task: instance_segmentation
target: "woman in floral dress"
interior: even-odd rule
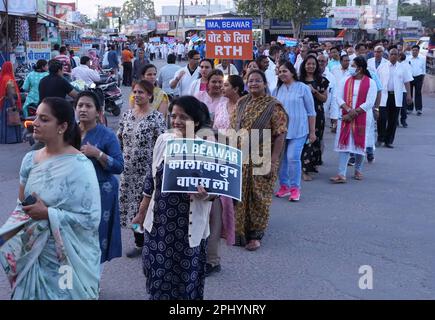
[[[124,170],[120,177],[120,206],[121,226],[131,228],[131,221],[138,212],[140,203],[142,199],[142,193],[145,176],[151,171],[151,166],[154,146],[157,139],[165,130],[166,126],[163,115],[151,107],[151,102],[153,98],[153,84],[145,80],[143,80],[133,86],[134,107],[123,114],[118,131],[118,138],[120,142],[124,158]],[[143,234],[134,232],[136,248],[126,254],[129,257],[136,257],[140,255],[143,244]]]

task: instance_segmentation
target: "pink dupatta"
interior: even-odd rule
[[[365,151],[366,118],[366,112],[362,112],[350,122],[342,121],[341,124],[341,128],[338,146],[339,149],[345,149],[348,147],[350,139],[350,133],[353,133],[355,148]],[[370,85],[370,78],[366,76],[363,76],[360,85],[355,108],[356,110],[361,104],[365,103],[369,89]],[[350,77],[346,82],[344,88],[345,102],[347,106],[352,107],[353,103],[353,95],[355,79],[354,77]],[[342,114],[343,116],[347,114],[346,110],[342,110]]]

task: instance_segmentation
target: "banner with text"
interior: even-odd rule
[[[224,19],[218,20],[206,19],[205,23],[206,29],[206,58],[211,59],[224,59],[247,60],[253,60],[253,46],[252,23],[252,19]]]
[[[164,167],[162,192],[191,193],[196,193],[198,184],[203,186],[209,194],[228,196],[241,202],[242,172],[242,152],[235,148],[223,144],[210,142],[205,140],[193,139],[175,139],[167,142]]]
[[[43,59],[47,61],[51,60],[51,43],[49,42],[26,42],[26,51],[27,63],[33,66],[35,65],[38,60]]]

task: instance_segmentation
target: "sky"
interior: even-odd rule
[[[125,0],[54,0],[57,2],[78,2],[79,11],[83,14],[87,15],[94,20],[97,16],[97,5],[106,6],[117,6],[121,7]],[[161,5],[178,5],[180,0],[154,0],[154,4],[157,16],[161,13]],[[185,5],[190,5],[190,0],[185,0]],[[213,4],[216,0],[212,0]],[[205,3],[205,0],[202,1]]]

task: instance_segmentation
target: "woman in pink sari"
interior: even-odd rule
[[[220,259],[220,239],[225,237],[227,245],[235,245],[235,215],[233,201],[230,197],[222,196],[213,202],[210,215],[210,236],[208,240],[206,271],[206,276],[221,270]],[[230,75],[224,83],[223,88],[224,97],[228,99],[226,104],[218,104],[215,110],[213,129],[218,130],[220,134],[225,135],[226,129],[230,129],[231,125],[230,121],[231,115],[235,110],[237,102],[244,92],[244,83],[242,77],[235,75]]]
[[[359,180],[363,179],[362,170],[366,147],[366,141],[369,131],[368,123],[370,125],[369,117],[373,117],[372,110],[375,103],[377,91],[377,87],[375,81],[371,79],[365,59],[361,57],[357,57],[353,61],[349,71],[351,76],[340,83],[337,93],[337,103],[341,112],[341,117],[338,121],[337,131],[335,143],[335,151],[339,152],[339,163],[338,174],[330,179],[332,183],[346,183],[346,178],[347,164],[351,153],[354,153],[356,158],[354,179]]]

